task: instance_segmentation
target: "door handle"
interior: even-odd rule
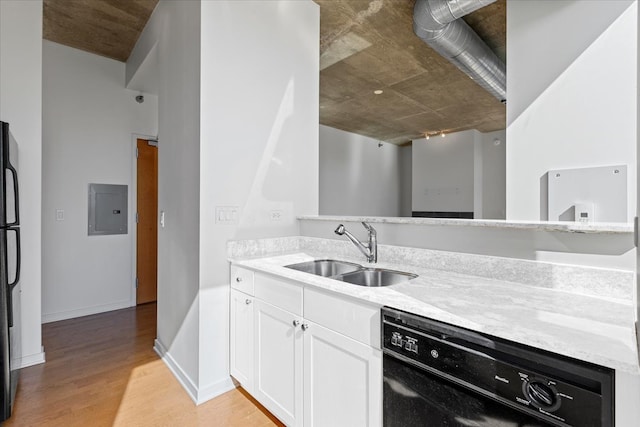
[[[6,232],[11,232],[11,231],[16,233],[16,269],[15,278],[13,282],[9,283],[9,288],[12,289],[16,286],[19,281],[20,277],[21,267],[21,249],[20,228],[8,228]]]

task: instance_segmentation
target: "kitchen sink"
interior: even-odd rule
[[[299,271],[329,278],[360,286],[377,287],[388,286],[406,282],[419,276],[405,272],[376,268],[365,268],[358,264],[342,261],[327,259],[322,259],[287,265],[285,267]]]
[[[352,263],[328,259],[321,260],[317,260],[299,263],[285,266],[287,268],[325,277],[329,277],[341,275],[350,272],[356,271],[362,268],[359,264]]]
[[[407,282],[419,276],[409,273],[384,269],[372,268],[363,268],[353,272],[343,274],[335,279],[360,286],[377,287],[388,286]]]

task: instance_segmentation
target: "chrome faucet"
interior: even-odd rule
[[[377,232],[373,227],[365,222],[361,222],[368,232],[368,243],[366,244],[360,241],[347,231],[343,224],[341,224],[336,228],[335,233],[339,235],[345,235],[365,256],[369,263],[377,263]]]

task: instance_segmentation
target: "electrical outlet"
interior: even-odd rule
[[[215,209],[215,223],[220,224],[232,225],[238,223],[239,207],[235,206],[217,206]]]
[[[270,213],[270,220],[273,221],[280,221],[282,220],[284,215],[282,210],[272,210]]]
[[[60,209],[57,209],[56,212],[56,221],[63,221],[64,219],[64,210]]]

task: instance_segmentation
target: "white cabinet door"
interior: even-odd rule
[[[304,427],[342,426],[349,427],[365,426],[376,427],[381,425],[382,405],[382,356],[380,351],[309,321],[305,321],[304,342]]]
[[[253,393],[253,383],[254,377],[253,373],[254,363],[254,336],[253,332],[254,324],[254,314],[253,310],[254,302],[254,298],[242,292],[231,288],[230,327],[230,373],[249,393]]]
[[[256,298],[254,315],[255,341],[255,370],[254,397],[284,423],[289,426],[301,426],[303,421],[303,411],[302,386],[303,348],[302,331],[300,325],[300,317]]]

